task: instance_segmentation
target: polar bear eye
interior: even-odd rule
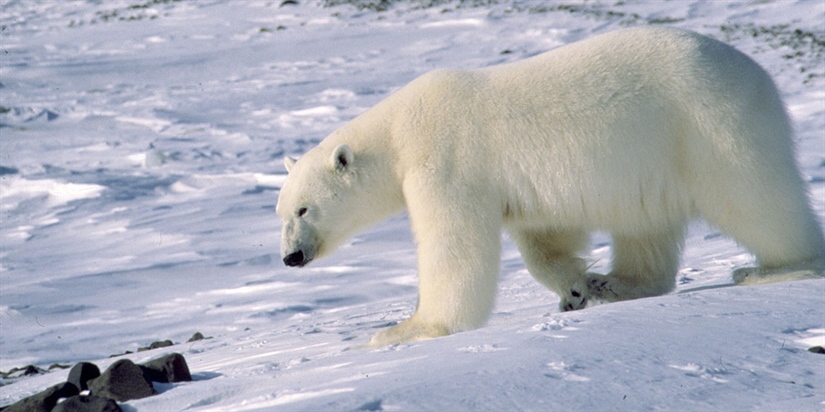
[[[297,214],[298,217],[302,217],[307,214],[308,209],[305,207],[303,207],[298,209]]]

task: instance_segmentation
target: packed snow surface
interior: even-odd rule
[[[577,312],[559,313],[558,298],[530,278],[515,247],[505,238],[497,308],[486,328],[429,341],[365,350],[369,335],[409,316],[416,306],[415,250],[404,214],[363,232],[330,257],[301,270],[283,267],[278,256],[280,223],[273,211],[285,173],[282,156],[299,156],[327,134],[421,74],[439,67],[476,68],[525,58],[568,43],[624,27],[654,24],[687,28],[726,41],[754,58],[774,76],[797,127],[798,160],[820,220],[825,218],[825,1],[536,2],[532,1],[398,2],[362,1],[328,7],[316,0],[281,5],[281,1],[1,0],[0,15],[0,369],[91,361],[105,368],[117,359],[107,357],[170,338],[177,346],[127,355],[138,363],[174,350],[185,355],[195,378],[193,382],[157,385],[159,395],[122,404],[125,411],[229,410],[825,410],[825,357],[806,348],[825,344],[825,281],[815,280],[750,287],[731,287],[731,270],[754,263],[752,255],[701,221],[690,226],[677,291],[667,296],[591,307]],[[66,379],[67,369],[1,380],[0,405],[7,405]],[[589,257],[595,271],[609,271],[609,236],[596,234]],[[185,343],[198,330],[211,339]]]

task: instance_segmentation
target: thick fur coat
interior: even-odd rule
[[[663,28],[637,28],[605,34],[518,62],[476,70],[436,70],[417,79],[332,134],[298,161],[287,159],[289,174],[276,207],[283,222],[282,251],[286,265],[302,266],[327,253],[360,228],[407,208],[418,249],[419,301],[415,316],[372,337],[373,346],[424,339],[482,326],[493,308],[499,269],[501,230],[506,229],[517,245],[532,276],[560,296],[562,310],[582,309],[590,299],[613,301],[665,294],[674,288],[686,224],[693,218],[702,217],[754,253],[760,267],[740,269],[733,275],[738,282],[749,283],[822,275],[825,243],[795,163],[791,124],[773,81],[755,62],[730,46],[692,32]],[[586,251],[589,231],[608,231],[613,237],[612,271],[605,275],[589,273],[580,254]]]

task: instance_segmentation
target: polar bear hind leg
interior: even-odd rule
[[[585,284],[586,261],[577,255],[585,250],[589,239],[588,233],[584,231],[569,231],[541,230],[529,228],[508,230],[523,257],[526,267],[531,275],[540,283],[560,296],[561,300],[559,304],[560,310],[567,311],[581,309],[586,306],[588,298],[587,292],[581,285]]]
[[[825,269],[825,246],[819,224],[807,205],[802,182],[778,189],[776,194],[761,196],[751,193],[752,198],[728,207],[730,212],[708,219],[755,255],[759,266],[737,269],[733,274],[734,283],[746,285],[761,284],[822,277]]]
[[[607,275],[587,273],[587,291],[593,300],[609,302],[663,295],[674,290],[684,238],[684,226],[677,226],[667,230],[663,230],[656,233],[645,233],[629,235],[613,234],[612,258],[612,271]]]
[[[711,207],[704,206],[701,212],[705,218],[755,255],[759,267],[739,268],[733,274],[733,279],[736,284],[750,285],[822,277],[825,269],[825,245],[819,223],[808,205],[803,183],[795,170],[779,170],[775,168],[769,171],[757,171],[750,174],[762,174],[773,173],[773,176],[757,176],[744,180],[731,192],[736,197],[723,204],[707,200]],[[780,185],[772,185],[768,190],[764,187],[747,187],[751,185],[757,186],[759,180],[768,181],[777,178],[785,182]]]
[[[825,265],[825,242],[820,224],[809,205],[804,183],[796,167],[793,153],[791,127],[777,96],[771,109],[750,110],[728,115],[727,119],[741,119],[732,126],[720,121],[716,122],[715,137],[705,141],[720,142],[735,142],[733,148],[717,146],[698,156],[712,156],[712,162],[690,162],[700,167],[692,169],[693,178],[689,183],[697,211],[706,221],[716,226],[756,256],[759,267],[738,269],[733,275],[734,281],[740,284],[768,283],[823,276]]]

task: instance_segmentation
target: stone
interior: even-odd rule
[[[55,407],[51,412],[122,412],[122,410],[118,404],[112,399],[93,395],[77,395],[69,398]]]
[[[146,376],[147,380],[164,383],[170,383],[190,381],[192,380],[191,374],[185,359],[183,355],[179,353],[172,353],[143,363],[141,367],[144,371],[144,376]]]
[[[152,343],[147,347],[144,347],[138,348],[138,352],[146,351],[165,347],[172,346],[175,344],[170,340],[167,340],[163,341],[156,341]]]
[[[22,376],[28,376],[32,375],[41,374],[45,372],[44,370],[36,366],[32,365],[27,365],[23,371]]]
[[[198,332],[197,332],[186,342],[188,343],[206,339],[202,333]]]
[[[56,406],[59,399],[74,396],[79,394],[78,388],[67,382],[65,382],[51,387],[41,392],[31,396],[11,405],[7,408],[2,412],[50,412]]]
[[[96,378],[101,375],[99,368],[94,364],[87,362],[80,362],[73,367],[70,371],[67,380],[67,382],[74,384],[80,391],[84,391],[88,389],[88,381]]]
[[[88,386],[92,395],[111,398],[120,402],[147,397],[157,393],[150,382],[145,379],[142,368],[127,359],[123,359],[114,363],[101,374],[101,376],[93,380]]]

